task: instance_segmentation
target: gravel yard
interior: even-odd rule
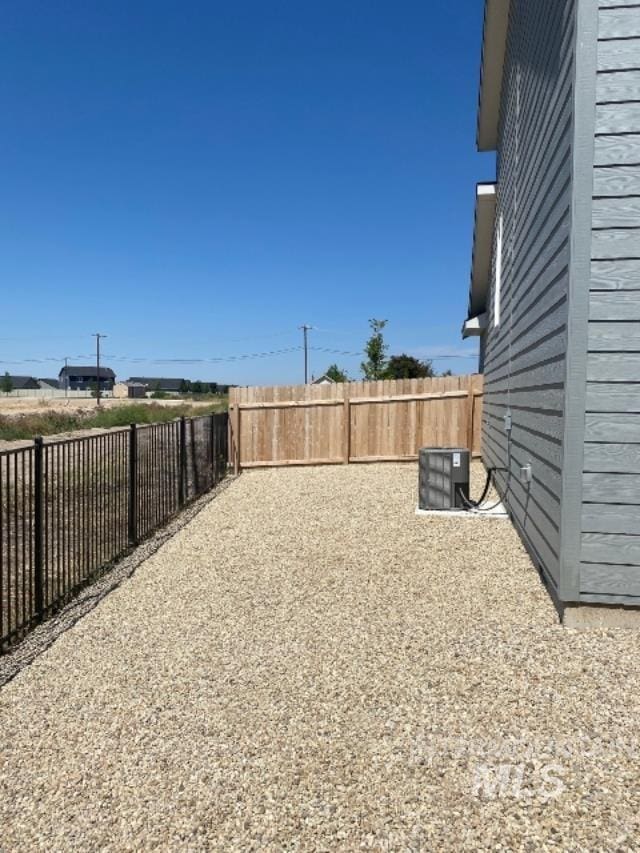
[[[0,692],[0,850],[140,849],[461,850],[637,850],[640,805],[638,635],[632,631],[565,631],[509,522],[415,517],[417,466],[385,464],[268,470],[245,473]],[[476,467],[476,494],[483,475]]]

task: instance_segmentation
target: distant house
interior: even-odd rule
[[[31,376],[9,375],[9,379],[11,383],[12,390],[38,390],[40,386],[37,379]]]
[[[127,385],[141,385],[145,386],[146,391],[150,393],[157,391],[170,394],[178,394],[192,391],[196,381],[180,378],[152,377],[146,377],[134,376],[127,380]],[[200,387],[212,393],[223,394],[227,394],[230,387],[235,386],[223,385],[213,382],[198,381]]]
[[[127,394],[128,398],[137,398],[137,399],[146,397],[147,388],[143,383],[129,381],[129,382],[124,383],[127,388]]]
[[[112,391],[115,379],[115,374],[113,370],[107,367],[101,367],[99,377],[96,366],[74,366],[70,365],[63,368],[59,374],[59,387],[64,390],[91,390],[98,387],[98,382],[102,391]]]
[[[127,381],[127,385],[140,385],[145,387],[147,391],[151,392],[158,391],[176,394],[186,390],[190,382],[183,378],[147,377],[139,377],[130,377]]]
[[[326,374],[324,374],[317,378],[312,380],[311,385],[324,385],[335,384],[335,380],[334,380]]]
[[[51,378],[38,378],[37,383],[38,381],[39,388],[43,390],[60,390],[60,383],[59,379]]]

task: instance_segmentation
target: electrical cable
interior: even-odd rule
[[[491,484],[492,478],[493,468],[488,468],[485,484],[481,496],[477,501],[466,497],[462,491],[461,487],[458,487],[460,497],[467,508],[477,508],[486,498]]]
[[[502,499],[498,499],[495,503],[489,506],[483,506],[483,503],[486,498],[493,480],[493,476],[496,471],[507,471],[507,468],[497,467],[491,467],[487,469],[487,474],[484,487],[481,496],[477,501],[465,496],[460,486],[458,486],[458,494],[463,503],[468,511],[478,514],[482,514],[495,509],[503,503]]]

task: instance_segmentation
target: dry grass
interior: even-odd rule
[[[57,397],[46,398],[28,397],[9,397],[0,393],[0,415],[33,414],[40,414],[50,412],[64,413],[82,411],[94,412],[97,407],[95,399],[90,397],[75,397],[71,398]],[[203,399],[191,397],[187,400],[180,398],[169,397],[162,399],[145,398],[141,399],[117,398],[108,397],[101,400],[101,409],[111,409],[129,406],[133,403],[143,405],[160,405],[170,407],[180,407],[187,402],[199,408],[211,406],[216,400],[209,396]],[[226,408],[227,396],[217,398]]]
[[[75,433],[126,427],[133,423],[141,424],[164,423],[181,416],[191,417],[226,411],[227,407],[226,397],[199,403],[181,401],[110,400],[97,407],[94,400],[92,408],[45,409],[21,414],[0,415],[0,449],[11,449],[11,442],[31,440],[37,435],[58,437]]]
[[[508,522],[415,517],[416,467],[411,465],[354,466],[260,471],[245,474],[0,693],[0,816],[3,848],[11,850],[57,849],[322,850],[634,849],[640,799],[637,789],[638,639],[633,631],[577,633],[562,629],[538,578]],[[479,765],[522,764],[523,789],[490,799],[473,793]],[[547,799],[539,774],[553,764],[563,783],[559,796]]]

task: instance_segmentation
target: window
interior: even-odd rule
[[[493,311],[493,324],[496,329],[500,326],[501,290],[502,268],[503,223],[503,214],[499,215],[496,242],[495,277],[494,288]]]

